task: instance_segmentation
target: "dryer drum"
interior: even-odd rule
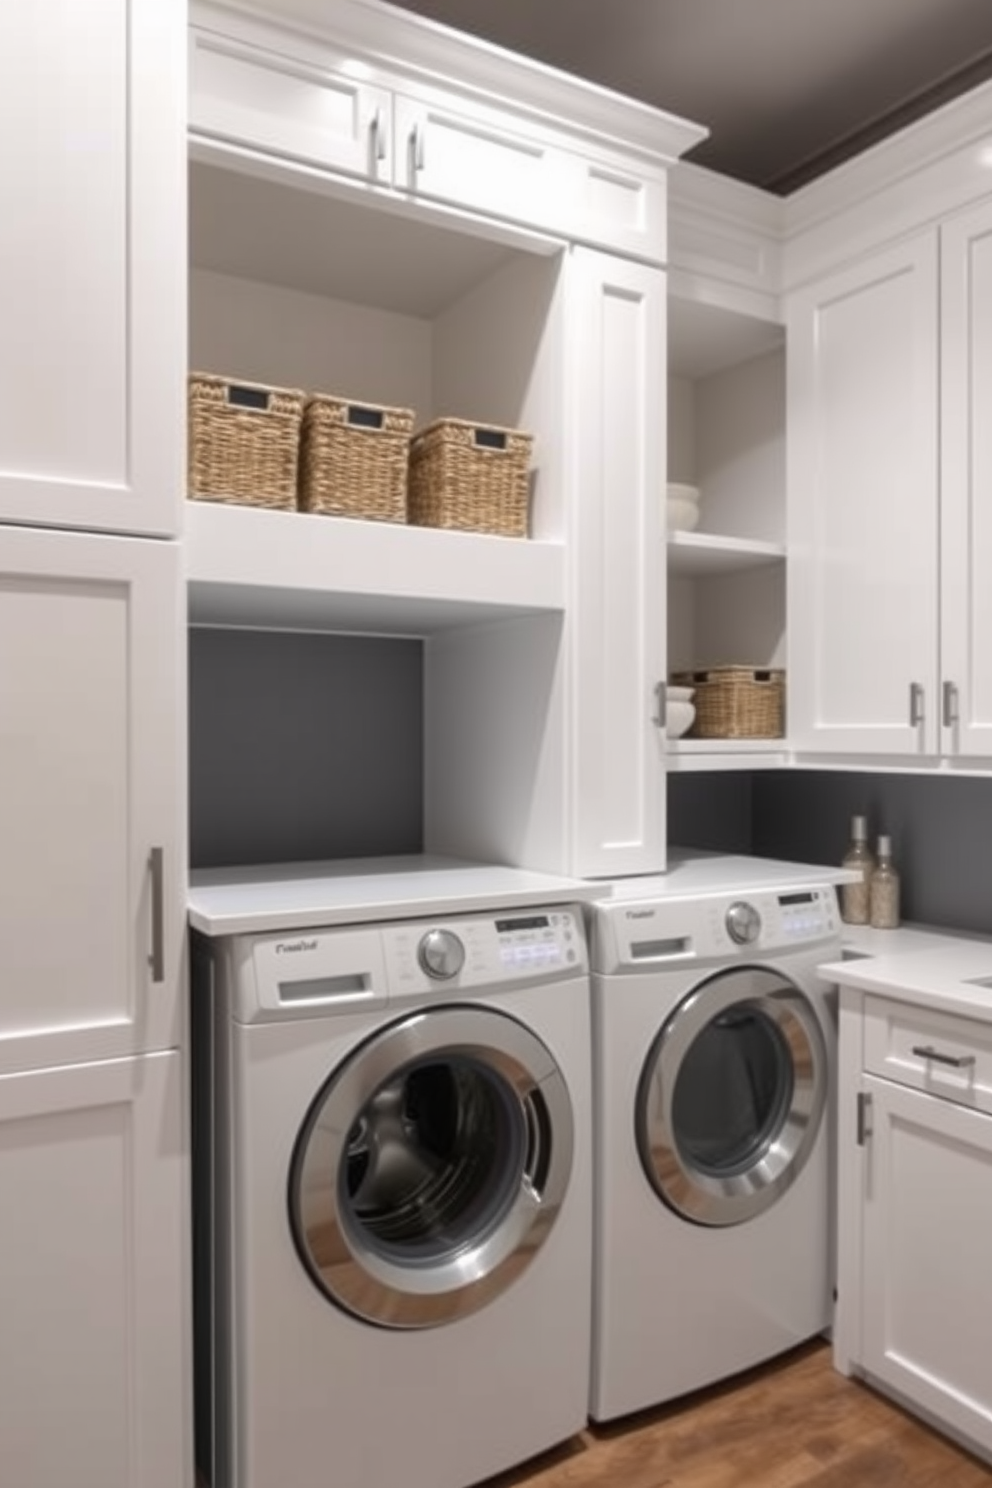
[[[402,1328],[431,1326],[474,1312],[510,1285],[543,1243],[562,1205],[570,1174],[573,1144],[573,1113],[564,1080],[545,1044],[514,1018],[490,1010],[450,1005],[402,1019],[380,1031],[330,1076],[312,1105],[298,1140],[290,1177],[289,1210],[296,1247],[313,1282],[333,1302],[371,1323]]]
[[[827,1093],[828,1067],[824,1035],[813,1004],[792,981],[765,968],[749,967],[720,972],[700,984],[678,1005],[655,1038],[642,1071],[637,1100],[637,1144],[647,1177],[661,1198],[686,1219],[711,1227],[742,1223],[770,1208],[797,1178],[809,1156],[822,1120]]]

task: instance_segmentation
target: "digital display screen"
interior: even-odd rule
[[[496,928],[499,933],[516,931],[548,928],[550,924],[549,918],[545,915],[532,916],[498,920],[495,922]]]
[[[781,906],[811,903],[815,901],[815,895],[809,891],[786,894],[779,896],[779,902]]]

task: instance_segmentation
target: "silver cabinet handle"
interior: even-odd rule
[[[872,1097],[870,1092],[858,1092],[857,1097],[856,1126],[856,1141],[859,1146],[864,1146],[867,1139],[871,1134],[871,1105]]]
[[[924,720],[924,707],[925,697],[923,685],[913,681],[910,685],[910,724],[915,727],[921,725]]]
[[[654,691],[657,702],[657,710],[652,721],[660,729],[664,730],[667,723],[667,685],[665,681],[660,681],[655,684]]]
[[[425,131],[422,125],[415,124],[411,130],[409,139],[411,164],[414,174],[423,171],[425,164]]]
[[[951,727],[959,722],[959,701],[957,684],[950,681],[944,681],[942,689],[942,715],[944,727]]]
[[[915,1056],[955,1068],[968,1068],[974,1066],[976,1062],[976,1055],[951,1055],[940,1051],[930,1046],[913,1046],[911,1051]]]
[[[373,160],[379,162],[385,160],[387,151],[385,132],[383,126],[382,110],[377,108],[371,118],[369,126],[371,150]]]
[[[151,881],[151,950],[148,958],[154,984],[164,982],[164,851],[162,847],[153,847],[150,852],[148,862]]]

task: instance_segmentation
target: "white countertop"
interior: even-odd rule
[[[674,847],[669,850],[667,871],[662,874],[638,876],[600,883],[597,897],[601,899],[665,899],[723,892],[737,894],[809,885],[838,884],[857,881],[858,872],[833,865],[811,864]]]
[[[868,927],[843,926],[843,945],[850,958],[824,964],[817,970],[829,980],[867,992],[992,1023],[992,937],[945,931],[924,926],[909,925],[893,930],[873,930]],[[976,985],[976,979],[989,979],[990,985]]]
[[[213,936],[292,930],[379,921],[592,901],[602,893],[602,886],[582,880],[431,855],[193,870],[189,878],[188,917],[192,927]]]

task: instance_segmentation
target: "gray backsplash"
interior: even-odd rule
[[[895,861],[902,878],[902,918],[951,929],[992,934],[992,779],[933,777],[920,775],[792,770],[771,772],[671,775],[668,793],[669,841],[683,845],[819,863],[838,863],[846,851],[851,816],[859,812],[868,816],[872,845],[880,833],[891,835]]]
[[[190,858],[193,867],[420,852],[423,840],[423,646],[419,640],[242,630],[195,628],[190,632]]]

